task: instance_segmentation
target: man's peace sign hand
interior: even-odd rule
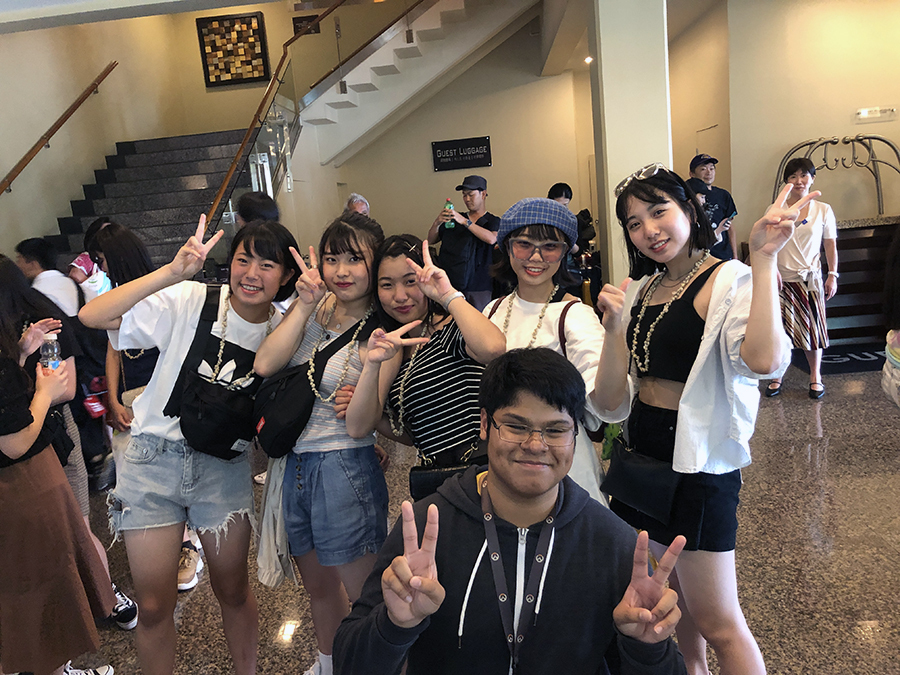
[[[224,235],[224,230],[219,230],[204,245],[203,240],[206,227],[206,214],[200,216],[196,232],[179,250],[169,266],[173,274],[178,278],[184,280],[190,279],[201,270],[209,252]]]
[[[649,538],[647,532],[640,532],[636,543],[633,564],[632,578],[619,605],[614,609],[613,616],[616,627],[623,634],[646,643],[659,643],[671,635],[681,616],[681,612],[677,606],[677,593],[668,587],[666,583],[686,542],[683,536],[677,536],[663,556],[655,573],[651,577],[648,572]]]
[[[426,524],[420,548],[412,504],[405,500],[402,505],[402,526],[404,546],[404,555],[396,557],[382,575],[382,591],[389,618],[397,627],[412,628],[419,624],[423,619],[437,611],[445,597],[445,590],[437,580],[435,554],[438,531],[438,507],[433,504],[428,507]]]

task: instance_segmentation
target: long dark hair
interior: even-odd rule
[[[110,222],[95,234],[91,242],[92,248],[90,252],[92,256],[99,252],[105,255],[108,275],[113,286],[118,286],[150,273],[155,269],[146,246],[136,234],[128,228],[114,222]]]
[[[0,353],[18,362],[19,354],[18,341],[26,324],[47,318],[64,319],[63,314],[55,304],[37,290],[33,289],[23,273],[13,261],[0,253],[0,287],[3,291],[0,295]]]
[[[389,314],[383,307],[377,292],[377,283],[380,266],[384,258],[406,257],[424,268],[424,260],[422,254],[422,240],[411,234],[389,236],[378,248],[373,259],[372,282],[372,287],[375,291],[374,296],[375,307],[381,326],[388,331],[392,331],[404,325]],[[424,325],[432,324],[435,317],[444,318],[448,313],[440,304],[431,299],[426,297],[428,304],[427,313],[423,320]]]
[[[544,224],[532,224],[517,229],[510,232],[503,241],[502,254],[497,261],[491,268],[491,275],[514,289],[518,284],[518,278],[510,262],[511,253],[509,249],[511,240],[518,236],[526,236],[538,241],[548,240],[565,242],[570,248],[575,242],[569,241],[562,231],[550,225]],[[558,269],[552,277],[553,282],[562,288],[571,287],[581,282],[569,271],[567,263],[567,256],[564,255],[560,260]]]
[[[680,207],[692,225],[689,240],[690,252],[707,249],[716,241],[713,229],[704,210],[697,199],[695,192],[675,172],[662,168],[655,175],[642,179],[634,178],[625,188],[616,200],[616,215],[622,227],[630,265],[629,275],[635,279],[664,270],[665,266],[643,256],[631,241],[626,225],[628,214],[628,200],[633,198],[648,204],[658,204],[665,200],[672,201]]]

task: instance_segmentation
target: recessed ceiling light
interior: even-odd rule
[[[593,59],[593,57],[589,55],[584,60],[585,63],[588,64],[592,63]]]

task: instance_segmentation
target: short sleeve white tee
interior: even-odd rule
[[[793,282],[806,281],[809,274],[821,270],[820,253],[823,239],[837,239],[836,219],[829,204],[812,200],[806,220],[796,224],[795,233],[778,254],[778,268],[783,280]]]
[[[206,296],[206,284],[186,280],[164,289],[144,299],[123,315],[120,329],[107,332],[115,350],[159,348],[160,355],[147,388],[134,402],[134,420],[131,427],[131,435],[148,434],[174,441],[183,439],[178,417],[166,417],[163,411],[169,399],[195,335]],[[272,330],[280,323],[282,316],[276,309],[269,322],[250,323],[240,317],[227,300],[226,286],[221,288],[217,318],[210,331],[214,337],[221,337],[224,305],[228,303],[225,342],[221,367],[216,381],[227,385],[247,376],[252,370],[254,354],[267,334],[267,323]],[[218,341],[208,340],[198,372],[210,378],[216,365],[219,346]]]

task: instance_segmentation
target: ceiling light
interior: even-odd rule
[[[593,57],[589,55],[590,56],[585,57],[584,61],[587,65],[588,64],[592,63],[593,59]]]

